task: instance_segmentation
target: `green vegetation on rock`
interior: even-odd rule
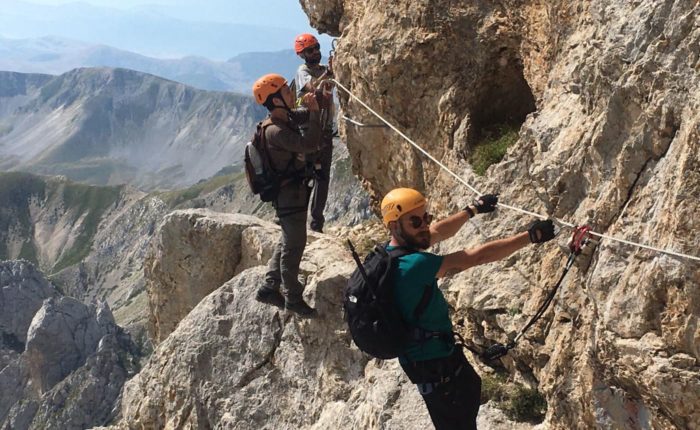
[[[89,254],[98,225],[107,209],[114,205],[118,200],[122,190],[123,186],[109,187],[101,187],[70,183],[66,183],[62,190],[62,196],[65,207],[75,212],[77,221],[83,217],[82,226],[80,233],[71,249],[64,253],[53,269],[54,273],[79,262]]]
[[[475,172],[482,177],[490,166],[501,161],[505,155],[509,147],[515,143],[518,139],[518,134],[519,130],[518,126],[503,124],[499,124],[482,131],[482,138],[476,143],[470,156],[469,161]]]
[[[499,409],[503,410],[509,419],[520,422],[524,422],[539,423],[543,421],[547,408],[546,398],[535,388],[529,388],[517,383],[507,381],[503,375],[499,374],[493,375],[484,375],[482,378],[482,385],[481,404],[485,403],[489,401],[494,401]]]
[[[200,196],[204,195],[228,184],[232,184],[237,181],[243,178],[244,173],[239,172],[231,174],[216,176],[208,180],[203,180],[196,184],[184,189],[165,192],[158,195],[170,208],[175,209],[179,206]]]
[[[45,183],[43,179],[34,175],[18,172],[0,172],[0,260],[11,258],[7,246],[10,232],[30,241],[33,235],[33,227],[30,214],[29,202],[32,197],[43,199],[45,192]],[[24,243],[19,257],[36,263],[36,253],[34,247]]]

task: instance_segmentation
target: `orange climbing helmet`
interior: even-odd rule
[[[389,222],[398,220],[400,216],[422,206],[426,205],[426,198],[419,192],[410,188],[397,188],[390,191],[383,199],[381,205],[381,211],[384,224],[388,226]]]
[[[294,45],[295,51],[297,55],[302,53],[303,50],[307,48],[315,45],[319,45],[317,38],[311,34],[305,33],[297,36],[295,40]]]
[[[282,75],[272,73],[271,74],[267,74],[259,78],[253,85],[253,94],[257,103],[262,105],[266,102],[269,96],[276,93],[281,90],[282,87],[287,84],[287,80]]]

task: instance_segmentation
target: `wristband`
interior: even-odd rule
[[[463,210],[467,212],[470,218],[472,218],[476,215],[473,209],[469,206],[468,206]]]

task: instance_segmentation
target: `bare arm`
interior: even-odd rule
[[[431,240],[431,245],[447,239],[455,235],[470,218],[469,214],[464,210],[434,223],[430,226]]]
[[[474,248],[455,252],[445,256],[436,277],[440,278],[450,274],[458,273],[471,267],[488,263],[502,259],[531,243],[529,235],[526,231],[510,237],[492,241]]]

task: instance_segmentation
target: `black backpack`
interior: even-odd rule
[[[348,244],[358,267],[349,278],[344,294],[343,304],[347,323],[353,340],[360,350],[374,357],[381,359],[395,358],[402,354],[410,344],[416,340],[414,333],[415,328],[410,327],[402,318],[398,309],[394,304],[393,280],[398,258],[416,252],[406,248],[396,248],[388,252],[383,245],[377,245],[367,256],[362,264],[352,244],[348,239]],[[432,295],[432,286],[428,285],[420,302],[414,312],[417,319],[427,307]]]
[[[281,179],[279,174],[274,171],[265,140],[265,128],[272,123],[269,118],[258,123],[256,130],[251,140],[246,146],[244,154],[244,164],[246,176],[250,188],[253,193],[259,195],[262,202],[269,202],[274,200],[277,196],[279,192]]]

